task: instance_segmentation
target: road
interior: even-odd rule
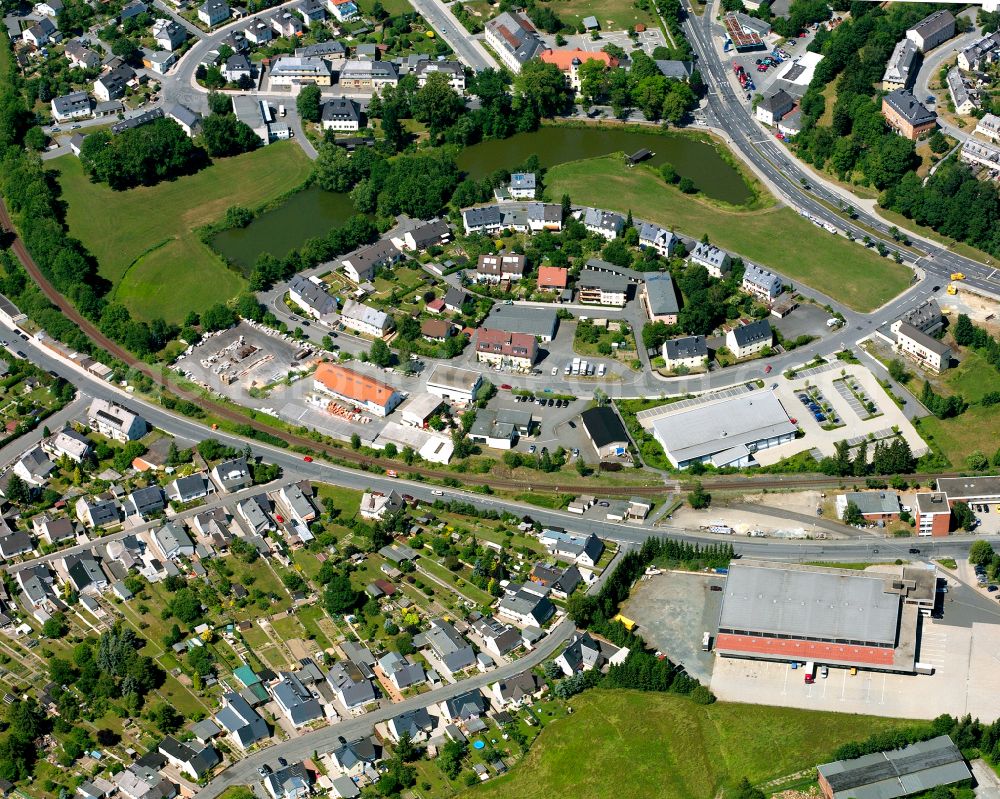
[[[982,35],[976,28],[952,39],[924,55],[918,74],[914,82],[914,95],[922,102],[926,103],[928,97],[938,96],[930,87],[930,83],[937,80],[937,75],[943,62],[952,57],[956,52],[965,48]],[[944,132],[961,142],[971,135],[952,124],[939,115],[938,123]],[[975,23],[975,13],[971,10],[959,15],[969,16]],[[946,100],[951,100],[946,89],[940,96]],[[938,103],[938,112],[945,110],[943,104]]]
[[[867,236],[882,242],[892,250],[900,249],[889,231],[894,226],[867,208],[858,198],[801,165],[791,152],[753,119],[749,103],[731,75],[721,49],[723,31],[715,22],[713,8],[708,8],[699,18],[685,0],[684,30],[698,57],[698,64],[708,89],[708,106],[706,114],[709,125],[722,133],[741,159],[747,162],[783,200],[796,210],[806,211],[815,217],[853,235],[859,240]],[[913,248],[919,257],[909,263],[925,272],[925,277],[908,292],[912,302],[930,294],[929,284],[941,285],[948,282],[950,273],[961,272],[966,275],[966,286],[994,296],[1000,295],[1000,284],[991,263],[984,264],[959,255],[932,241],[911,234]],[[842,207],[846,202],[857,211],[857,219],[849,219],[830,209]]]
[[[442,0],[410,0],[411,4],[444,39],[455,52],[459,59],[478,73],[487,68],[499,69],[499,65],[493,57],[485,48],[482,43],[468,32]]]

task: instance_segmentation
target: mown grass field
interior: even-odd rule
[[[98,261],[100,274],[114,284],[113,294],[140,319],[162,316],[169,321],[180,321],[189,310],[203,310],[216,302],[228,300],[246,284],[241,277],[227,267],[215,253],[200,241],[194,231],[200,226],[219,220],[230,206],[258,207],[303,183],[310,170],[310,161],[296,144],[285,141],[236,158],[220,159],[199,173],[149,187],[141,187],[124,192],[111,191],[107,186],[90,182],[76,156],[64,156],[49,163],[57,173],[64,201],[68,204],[67,219],[71,235],[79,238]]]
[[[574,26],[581,23],[584,18],[592,15],[596,16],[602,30],[625,30],[639,23],[654,27],[660,27],[659,20],[646,11],[636,8],[632,0],[555,0],[551,4],[551,9],[565,22]]]
[[[700,707],[684,697],[666,694],[594,690],[572,699],[573,714],[548,726],[524,760],[506,776],[461,794],[462,799],[641,799],[655,796],[667,799],[713,799],[723,787],[745,776],[754,783],[789,775],[828,760],[833,748],[846,741],[863,739],[875,731],[905,724],[899,720],[783,708],[723,703]]]
[[[860,311],[869,311],[878,307],[908,287],[911,271],[887,258],[883,258],[842,236],[835,236],[817,227],[786,207],[749,211],[723,209],[699,197],[686,195],[664,183],[658,173],[648,167],[628,168],[615,155],[558,165],[549,170],[546,177],[547,193],[556,198],[567,192],[575,203],[602,207],[624,212],[631,210],[634,215],[697,238],[707,234],[712,243],[775,269],[794,281],[803,283]]]

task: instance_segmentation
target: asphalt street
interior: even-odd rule
[[[447,6],[440,0],[409,0],[413,6],[430,24],[455,52],[461,61],[479,73],[487,68],[499,69],[499,65],[493,57],[478,40],[465,29]]]

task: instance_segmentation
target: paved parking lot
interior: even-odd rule
[[[772,316],[767,318],[772,327],[780,331],[786,340],[791,341],[802,335],[808,335],[822,338],[832,332],[826,323],[831,316],[824,308],[810,303],[802,303],[788,315],[780,319]]]
[[[702,635],[707,630],[714,636],[717,630],[723,592],[710,590],[711,585],[724,585],[724,578],[698,573],[672,571],[639,580],[622,609],[622,614],[638,623],[640,633],[650,645],[666,654],[671,661],[683,665],[692,676],[703,682],[709,682],[715,658],[711,652],[702,651]]]

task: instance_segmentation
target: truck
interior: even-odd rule
[[[580,364],[580,375],[585,377],[588,373],[588,368],[589,368],[587,360],[582,360]]]
[[[581,362],[579,357],[574,357],[572,363],[572,375],[580,375],[580,366]]]
[[[804,672],[804,684],[813,684],[815,680],[815,663],[811,661],[805,663]]]
[[[953,284],[949,284],[947,288],[947,293],[950,295],[957,295],[958,291],[957,287]]]
[[[703,633],[702,646],[703,651],[709,651],[711,646],[711,633],[707,631]]]
[[[286,110],[284,104],[279,104],[279,116],[281,117],[285,117],[286,115]]]
[[[917,674],[931,675],[934,674],[935,669],[934,665],[926,663],[921,663],[917,662],[919,663],[915,663],[915,670]]]
[[[965,280],[965,273],[957,272],[950,275],[950,279],[954,281],[957,280]]]

